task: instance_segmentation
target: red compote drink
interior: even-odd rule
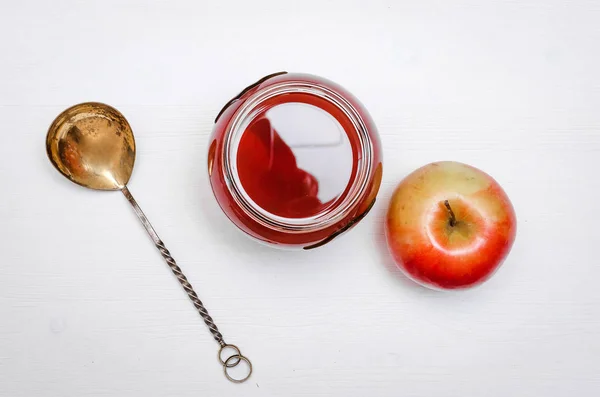
[[[227,104],[217,118],[209,146],[208,167],[212,187],[216,198],[224,212],[241,230],[261,241],[283,247],[308,249],[323,245],[349,228],[364,217],[375,201],[382,175],[381,150],[375,126],[364,107],[349,93],[333,82],[311,75],[281,73],[269,76],[249,87]]]

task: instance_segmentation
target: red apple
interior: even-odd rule
[[[501,187],[491,176],[476,168],[458,162],[439,162],[426,165],[407,176],[398,186],[393,194],[386,218],[386,235],[391,254],[400,268],[413,280],[425,286],[436,289],[454,289],[471,287],[480,284],[491,276],[502,263],[512,247],[516,233],[516,216],[511,202]]]

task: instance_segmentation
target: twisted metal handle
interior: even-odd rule
[[[227,344],[214,321],[181,269],[176,262],[135,200],[126,185],[122,190],[124,195],[132,206],[134,210],[147,232],[154,242],[156,247],[187,294],[189,298],[196,308],[215,340],[220,346],[218,356],[228,380],[237,383],[243,382],[249,378],[252,372],[252,364],[240,351],[236,346]],[[234,379],[228,373],[228,369],[236,366],[241,362],[247,363],[249,370],[248,374],[243,379]],[[225,360],[220,356],[225,348],[232,348],[237,352]]]
[[[160,239],[155,244],[166,262],[194,305],[207,326],[213,337],[222,347],[225,343],[223,337],[215,323],[190,283],[166,247]]]

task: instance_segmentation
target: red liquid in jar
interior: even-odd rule
[[[304,103],[288,102],[269,109],[263,109],[244,131],[237,152],[237,168],[242,187],[254,202],[269,213],[286,218],[304,218],[316,215],[330,207],[345,189],[349,181],[352,167],[352,149],[346,134],[341,125],[326,112],[315,106]],[[313,172],[302,168],[301,161]]]
[[[299,168],[293,151],[281,138],[267,118],[261,117],[253,122],[246,130],[241,139],[237,157],[237,162],[239,177],[243,187],[250,197],[261,207],[273,214],[284,217],[307,217],[315,214],[325,207],[318,197],[319,183],[313,175]]]
[[[229,218],[241,229],[257,239],[277,245],[307,247],[322,242],[355,223],[370,207],[376,196],[381,178],[381,162],[379,141],[374,124],[362,106],[348,93],[334,83],[309,75],[285,75],[269,79],[247,91],[217,118],[209,153],[209,172],[213,191],[221,207]],[[286,81],[301,81],[307,84],[316,84],[342,93],[359,114],[370,139],[370,170],[367,187],[356,198],[354,207],[340,219],[322,228],[292,232],[269,226],[256,220],[233,198],[231,188],[232,182],[267,215],[293,220],[324,218],[356,194],[355,183],[365,143],[356,132],[356,125],[341,108],[328,99],[300,90],[270,97],[261,102],[244,129],[230,161],[235,162],[238,179],[225,176],[223,158],[227,153],[224,143],[229,126],[236,112],[255,93]]]

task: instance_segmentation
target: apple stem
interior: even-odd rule
[[[455,215],[450,205],[448,200],[446,200],[445,199],[444,204],[447,209],[450,216],[449,225],[453,228],[456,224],[457,223]]]

